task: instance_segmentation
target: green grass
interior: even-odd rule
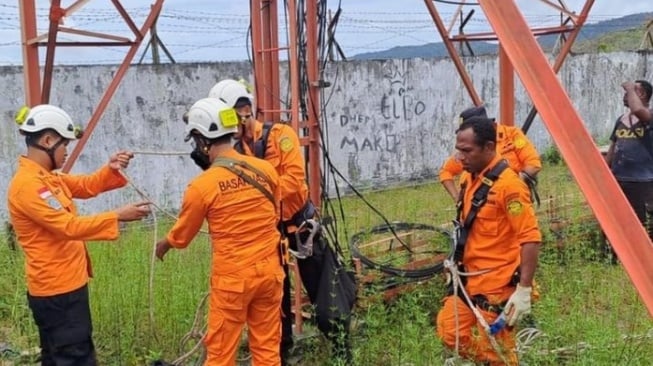
[[[612,265],[602,257],[598,227],[586,208],[575,184],[564,166],[546,166],[540,177],[540,193],[544,202],[538,211],[545,240],[537,277],[542,296],[533,309],[537,326],[545,335],[535,341],[522,359],[530,365],[651,365],[653,358],[653,321],[621,266]],[[202,233],[187,250],[169,252],[164,262],[155,262],[153,286],[149,286],[152,251],[155,235],[153,226],[139,223],[127,226],[119,242],[89,243],[95,276],[90,285],[95,339],[102,365],[144,365],[151,359],[161,357],[170,361],[181,355],[180,342],[191,329],[197,306],[207,289],[211,250],[207,238]],[[357,365],[439,365],[448,357],[435,334],[433,319],[439,308],[444,289],[442,278],[438,276],[385,303],[374,285],[362,287],[352,330],[353,351]],[[22,252],[11,250],[3,241],[0,245],[0,343],[6,343],[15,351],[31,351],[38,345],[37,332],[26,304]],[[437,226],[449,223],[455,213],[452,201],[439,184],[434,183],[376,192],[365,192],[365,197],[391,221],[415,222]],[[354,196],[342,200],[347,222],[339,225],[340,236],[352,235],[384,222]],[[302,365],[328,365],[325,341],[317,336],[300,341],[307,352]],[[25,362],[27,358],[7,352],[0,357],[0,365]],[[551,230],[553,219],[561,219],[566,225],[556,233]],[[162,236],[171,223],[159,222],[158,237]],[[152,308],[154,323],[149,317]]]

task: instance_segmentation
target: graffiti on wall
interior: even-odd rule
[[[350,134],[343,137],[340,143],[340,149],[356,152],[372,151],[381,152],[387,152],[396,153],[399,142],[396,134],[392,133],[367,133],[364,131],[386,131],[390,128],[386,123],[382,123],[377,126],[372,117],[361,115],[343,115],[340,116],[340,127],[348,129]]]
[[[415,121],[426,112],[427,108],[426,104],[416,96],[408,76],[406,64],[400,61],[387,62],[383,71],[383,77],[380,81],[378,90],[372,87],[368,88],[372,98],[369,105],[360,105],[361,101],[351,102],[343,108],[343,112],[338,116],[339,128],[344,132],[338,146],[341,151],[348,155],[348,167],[349,177],[355,181],[364,176],[375,178],[396,176],[401,170],[402,162],[407,155],[402,147],[404,140],[414,132]],[[374,156],[375,164],[362,166],[358,163],[369,158],[370,154]]]
[[[406,80],[406,72],[395,65],[391,71],[384,76],[384,81],[390,85],[389,90],[383,93],[380,106],[381,114],[385,120],[406,121],[411,121],[426,111],[426,106],[424,102],[414,97],[412,93],[413,89]]]
[[[339,144],[340,149],[351,153],[366,152],[378,152],[397,153],[401,142],[400,134],[404,129],[404,125],[426,112],[426,104],[414,96],[412,92],[413,88],[406,80],[406,71],[399,65],[392,63],[384,73],[383,83],[386,87],[381,96],[378,106],[379,115],[375,116],[353,113],[342,113],[339,117],[340,127],[346,131]]]

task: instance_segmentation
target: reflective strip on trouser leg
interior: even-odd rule
[[[207,349],[207,359],[205,365],[218,366],[226,365],[231,366],[235,364],[236,355],[241,336],[243,325],[247,322],[250,335],[249,341],[254,365],[280,365],[279,349],[280,335],[280,305],[282,293],[283,271],[276,254],[240,271],[227,275],[214,275],[211,279],[211,293],[210,297],[207,335],[205,342]]]

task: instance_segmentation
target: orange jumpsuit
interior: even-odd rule
[[[170,245],[177,248],[185,248],[199,231],[205,218],[208,223],[212,246],[212,261],[208,326],[205,342],[207,353],[206,365],[234,365],[243,325],[247,322],[249,331],[249,343],[254,365],[279,365],[280,319],[280,306],[284,276],[280,260],[279,249],[280,235],[277,229],[278,215],[276,205],[257,189],[227,169],[214,166],[205,171],[189,183],[185,192],[179,218],[166,237]],[[222,156],[246,162],[266,175],[273,186],[260,179],[256,180],[278,198],[278,176],[270,164],[262,160],[238,154],[234,149]],[[255,174],[244,169],[245,173],[256,179]]]
[[[28,291],[31,296],[51,296],[66,293],[80,288],[86,284],[91,274],[91,265],[84,240],[113,240],[119,237],[118,215],[114,212],[107,212],[91,216],[78,216],[73,198],[90,198],[106,191],[124,186],[127,182],[123,176],[116,171],[106,166],[89,175],[69,175],[50,172],[26,157],[19,157],[18,169],[8,188],[8,206],[10,218],[18,240],[24,250],[26,259],[25,263]]]
[[[265,160],[269,162],[274,167],[280,178],[280,187],[282,207],[282,220],[287,221],[305,205],[308,200],[308,187],[306,181],[305,165],[303,156],[301,152],[299,138],[291,126],[281,123],[275,123],[270,130],[265,156]],[[258,141],[261,137],[263,133],[263,123],[257,121],[253,133],[253,141]],[[247,144],[243,144],[244,154],[251,156],[255,156],[252,150]]]
[[[534,146],[518,127],[497,124],[497,139],[496,150],[508,163],[511,169],[518,173],[522,171],[525,166],[529,166],[541,168],[542,164],[538,153]],[[452,180],[463,172],[462,164],[452,155],[443,165],[439,173],[439,178],[440,182],[448,180]]]
[[[491,305],[499,305],[507,300],[516,288],[509,284],[512,276],[520,263],[521,245],[526,243],[541,242],[541,236],[527,186],[512,169],[505,169],[489,191],[487,202],[480,209],[468,235],[462,262],[467,272],[490,270],[484,274],[467,277],[465,288],[470,296],[485,295]],[[477,320],[468,306],[458,296],[449,296],[444,299],[443,307],[437,316],[437,334],[448,348],[455,348],[456,334],[456,322],[455,311],[458,312],[458,332],[461,355],[477,361],[503,364],[489,342],[484,330],[477,328]],[[482,175],[500,160],[502,156],[498,155],[479,176],[474,179],[467,171],[461,177],[461,183],[466,185],[463,201],[462,221],[469,213],[474,192],[481,185]],[[495,336],[497,340],[504,348],[504,354],[512,366],[517,364],[514,335],[511,331],[504,329]],[[497,317],[497,313],[481,311],[486,321],[490,324]]]

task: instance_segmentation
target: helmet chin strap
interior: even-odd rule
[[[34,146],[33,147],[43,151],[49,156],[52,166],[52,170],[56,169],[57,167],[54,155],[56,150],[60,146],[64,143],[65,143],[66,139],[62,138],[60,138],[58,142],[53,145],[52,147],[48,148],[42,146],[37,143],[30,146]]]
[[[203,170],[207,170],[211,166],[211,162],[208,153],[209,145],[204,138],[197,136],[192,136],[195,141],[195,146],[193,150],[190,155],[191,159]]]

